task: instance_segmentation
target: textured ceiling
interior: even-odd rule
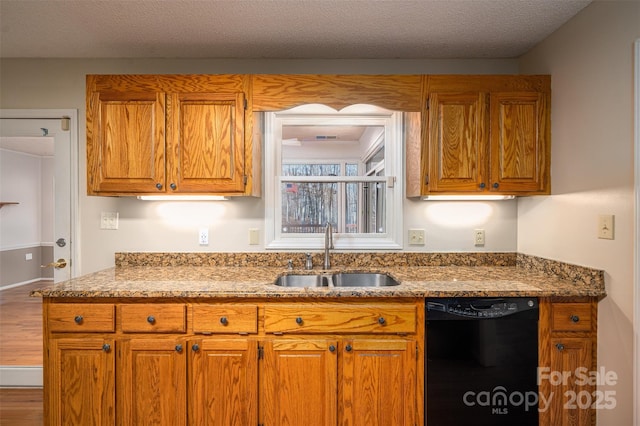
[[[319,58],[513,58],[524,54],[589,4],[591,0],[373,0],[158,0],[98,1],[94,0],[0,0],[0,57],[8,58]]]

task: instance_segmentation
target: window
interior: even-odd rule
[[[337,249],[401,249],[402,185],[396,180],[402,165],[401,114],[369,106],[353,106],[338,112],[325,106],[307,105],[290,110],[265,114],[265,198],[266,202],[265,229],[267,248],[282,249],[317,249],[322,248],[326,223],[331,223],[335,233],[334,242]]]

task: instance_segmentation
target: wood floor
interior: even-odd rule
[[[34,289],[46,286],[50,282],[38,282],[0,291],[0,365],[18,366],[16,365],[27,366],[42,365],[43,354],[42,329],[42,298],[29,297],[29,293]]]
[[[45,286],[50,282],[39,282],[0,291],[0,365],[9,366],[33,366],[42,365],[42,303],[40,298],[29,297],[30,290]],[[27,388],[13,389],[1,388],[0,393],[0,426],[41,426],[43,422],[43,392],[41,388]]]

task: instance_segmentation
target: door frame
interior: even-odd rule
[[[54,119],[66,117],[70,119],[69,129],[70,135],[70,152],[71,156],[70,161],[71,186],[70,191],[70,235],[71,245],[70,250],[71,256],[70,267],[70,278],[78,277],[79,271],[80,260],[79,215],[79,190],[78,133],[78,111],[75,109],[0,109],[0,118],[11,119]]]
[[[634,195],[635,199],[634,218],[635,216],[633,233],[634,237],[634,297],[635,301],[634,314],[634,371],[634,401],[640,400],[640,37],[634,43],[634,129],[635,172]],[[640,424],[640,404],[634,404],[634,424]]]

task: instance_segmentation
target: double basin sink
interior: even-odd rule
[[[337,272],[339,273],[305,274],[289,274],[278,277],[275,282],[275,285],[285,287],[379,287],[398,286],[399,282],[387,274],[379,273],[347,272]]]

